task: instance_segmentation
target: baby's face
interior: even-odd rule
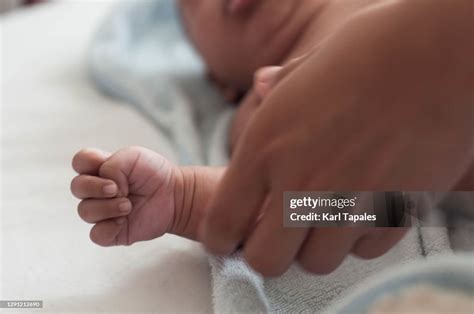
[[[232,88],[243,91],[251,86],[254,72],[260,67],[268,65],[279,64],[293,41],[294,34],[283,29],[291,25],[291,21],[296,20],[301,4],[310,0],[281,1],[269,0],[180,0],[179,4],[185,29],[196,48],[203,58],[213,78],[224,88]]]

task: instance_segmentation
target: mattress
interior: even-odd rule
[[[193,312],[208,312],[212,310],[209,266],[204,250],[196,243],[172,235],[127,247],[102,248],[93,244],[88,237],[90,227],[78,218],[76,210],[77,201],[69,193],[69,183],[74,174],[70,165],[72,155],[82,147],[97,147],[112,151],[131,145],[139,145],[158,150],[172,161],[176,161],[177,157],[172,145],[145,119],[131,107],[121,104],[98,93],[90,83],[85,66],[84,57],[91,35],[110,8],[114,1],[63,1],[46,4],[0,17],[1,55],[0,69],[1,133],[1,230],[0,300],[43,300],[43,311],[114,312],[118,311]]]

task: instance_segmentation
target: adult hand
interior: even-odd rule
[[[397,3],[367,11],[349,23],[285,77],[268,96],[245,131],[215,197],[211,202],[200,232],[201,240],[212,253],[229,254],[244,241],[244,256],[254,269],[267,276],[282,274],[295,259],[306,269],[315,273],[327,273],[335,269],[350,252],[365,258],[372,258],[383,254],[401,238],[405,230],[352,228],[340,229],[325,229],[283,228],[283,191],[340,191],[449,190],[466,170],[473,157],[472,92],[472,62],[468,56],[474,52],[469,45],[453,47],[453,33],[458,45],[469,42],[469,1],[450,2],[425,0],[413,4]],[[410,33],[404,32],[404,25],[410,25]],[[446,30],[437,25],[451,25]]]

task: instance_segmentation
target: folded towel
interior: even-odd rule
[[[226,152],[229,123],[234,111],[204,77],[203,64],[188,43],[180,27],[179,18],[172,0],[125,2],[119,5],[104,23],[93,40],[90,51],[90,66],[92,78],[99,88],[108,94],[132,104],[154,123],[159,131],[174,143],[179,162],[185,164],[224,165],[229,160]],[[306,273],[294,266],[280,278],[265,280],[249,268],[239,254],[226,258],[209,257],[212,268],[214,306],[216,313],[226,312],[317,311],[325,309],[348,288],[357,285],[364,278],[372,274],[382,272],[390,266],[450,251],[446,228],[413,228],[408,235],[386,255],[370,261],[363,261],[350,256],[338,270],[327,276],[314,276]]]
[[[332,302],[341,298],[346,289],[360,285],[360,281],[373,274],[382,273],[391,266],[402,264],[415,260],[449,252],[449,245],[445,229],[436,227],[436,233],[421,241],[420,237],[424,237],[426,229],[413,228],[402,241],[386,254],[376,259],[368,261],[358,259],[354,257],[348,257],[336,271],[326,276],[319,276],[311,275],[300,270],[296,265],[291,267],[289,271],[279,278],[264,280],[249,268],[240,256],[235,256],[225,259],[215,259],[211,264],[213,268],[213,285],[214,305],[217,312],[225,311],[238,313],[246,312],[320,312],[327,308]]]

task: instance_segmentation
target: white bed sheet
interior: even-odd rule
[[[97,24],[109,8],[112,1],[79,1],[48,4],[0,18],[1,51],[0,74],[2,184],[1,195],[0,299],[44,300],[44,311],[100,311],[113,312],[117,311],[192,312],[212,312],[209,266],[204,252],[198,244],[172,236],[128,247],[104,248],[93,245],[88,238],[89,226],[79,220],[75,207],[77,202],[69,193],[69,182],[74,174],[69,164],[72,154],[82,147],[95,146],[112,151],[128,145],[142,145],[159,151],[172,160],[177,160],[172,147],[151,125],[130,107],[118,104],[96,92],[87,79],[84,57],[88,41]]]

